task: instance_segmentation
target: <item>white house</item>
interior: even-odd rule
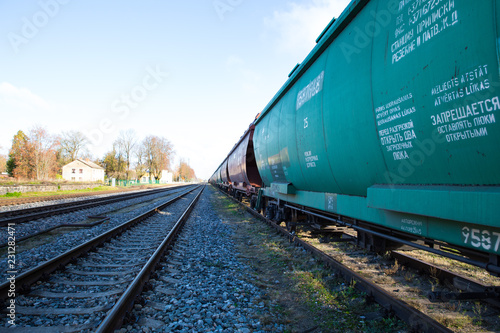
[[[89,182],[104,181],[104,177],[105,169],[98,165],[88,160],[77,159],[62,167],[62,175],[63,179],[71,181],[84,181]]]
[[[173,174],[167,170],[162,170],[160,181],[160,183],[172,183],[173,179]]]
[[[166,183],[172,183],[173,181],[173,174],[167,170],[162,170],[161,172],[161,176],[159,180],[159,183],[163,184]],[[148,183],[155,180],[149,173],[146,173],[140,180],[141,183]]]

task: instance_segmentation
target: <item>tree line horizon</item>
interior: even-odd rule
[[[63,132],[59,135],[52,135],[43,126],[36,125],[26,133],[20,130],[14,135],[8,156],[0,155],[0,172],[7,172],[9,176],[21,180],[36,180],[41,181],[62,179],[62,167],[67,164],[77,159],[89,160],[104,168],[107,177],[119,180],[140,180],[143,176],[148,174],[157,181],[161,179],[162,170],[173,171],[175,180],[190,181],[196,180],[196,176],[194,171],[185,160],[181,159],[179,164],[172,170],[172,163],[175,152],[172,143],[164,137],[149,135],[140,140],[133,129],[122,130],[117,138],[113,143],[112,149],[104,154],[102,158],[95,157],[88,149],[89,142],[87,138],[82,132],[73,130]]]

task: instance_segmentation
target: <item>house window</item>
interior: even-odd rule
[[[79,169],[79,173],[82,174],[83,174],[83,169]]]
[[[76,173],[76,169],[72,169],[72,173],[75,174]]]
[[[71,180],[74,181],[75,179],[75,177],[71,177]]]
[[[82,177],[79,177],[80,182],[82,179]]]

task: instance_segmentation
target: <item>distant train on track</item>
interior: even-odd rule
[[[500,126],[496,122],[500,107],[500,69],[499,64],[500,0],[469,1],[465,0],[353,0],[339,17],[328,25],[318,39],[316,46],[303,62],[290,73],[289,79],[250,126],[209,180],[237,196],[250,198],[252,206],[278,222],[286,221],[291,228],[298,222],[321,227],[339,223],[358,227],[361,243],[370,248],[386,249],[392,242],[381,234],[425,244],[432,248],[451,247],[482,262],[489,271],[498,273],[500,264],[500,171]]]

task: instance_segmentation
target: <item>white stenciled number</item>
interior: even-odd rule
[[[333,197],[328,197],[328,208],[331,210],[333,210]]]
[[[308,127],[308,118],[307,116],[304,120],[304,129]]]
[[[478,234],[480,234],[480,230],[476,229],[472,229],[471,232],[471,245],[476,248],[481,246],[481,239]]]
[[[464,243],[467,244],[470,242],[470,245],[476,248],[481,248],[487,251],[493,249],[494,252],[498,252],[500,247],[500,233],[487,230],[471,229],[467,227],[462,227],[462,235],[464,238]]]
[[[483,230],[482,233],[482,246],[485,250],[489,250],[491,247],[491,239],[490,232],[486,230]]]
[[[497,242],[496,240],[494,251],[497,252],[498,252],[500,245],[500,233],[494,232],[493,231],[493,235],[497,237]]]
[[[467,244],[468,242],[469,237],[470,233],[470,231],[468,227],[463,227],[462,230],[462,234],[464,237],[465,238],[464,243]]]

